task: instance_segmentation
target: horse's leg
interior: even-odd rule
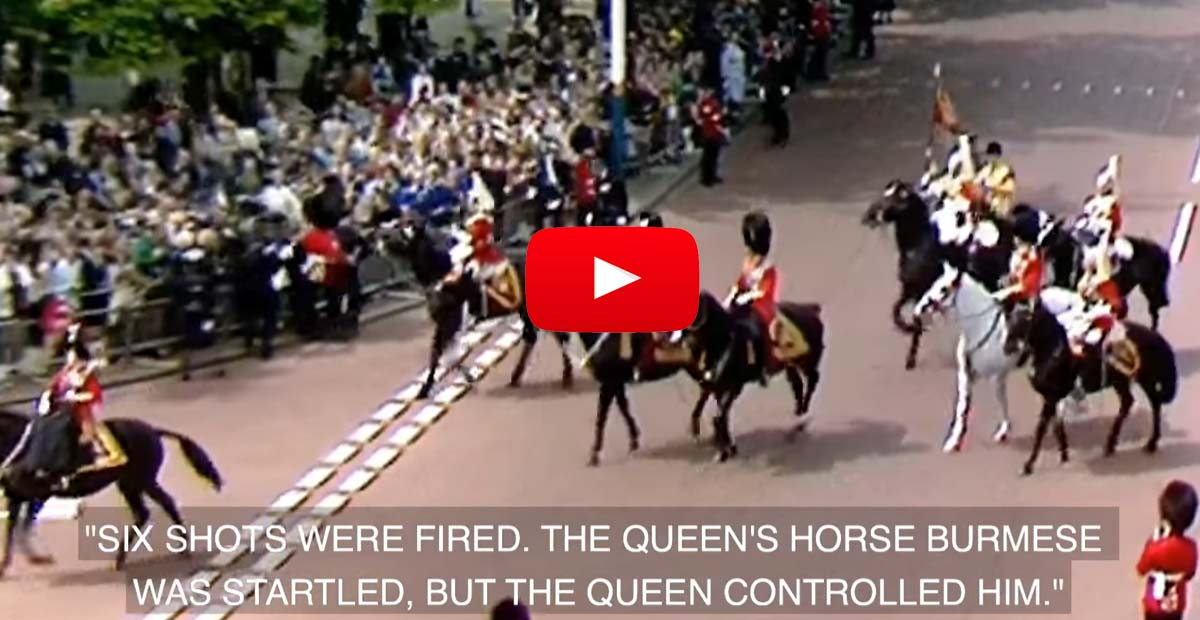
[[[173,497],[169,494],[156,482],[152,482],[144,491],[146,495],[163,509],[174,524],[183,526],[184,522]],[[191,557],[189,552],[186,548],[180,554],[186,557]]]
[[[555,333],[554,336],[559,346],[563,365],[562,376],[562,385],[564,389],[570,389],[573,385],[573,368],[572,361],[568,353],[570,342],[570,335],[565,333]]]
[[[913,321],[915,329],[912,333],[909,348],[906,356],[905,367],[906,370],[912,370],[916,368],[920,342],[923,330],[922,321],[918,318]]]
[[[600,464],[604,435],[608,417],[609,409],[615,396],[614,391],[610,383],[601,383],[598,401],[597,417],[595,422],[594,441],[589,461],[589,465],[594,467]]]
[[[515,388],[520,386],[524,374],[526,370],[529,359],[538,339],[538,329],[529,321],[528,317],[523,317],[522,340],[523,342],[521,351],[509,381],[509,387]]]
[[[150,513],[142,495],[142,490],[134,487],[132,483],[122,480],[117,485],[133,516],[135,528],[142,529],[149,519]],[[119,571],[123,569],[126,559],[126,551],[125,546],[121,545],[117,552],[114,564],[114,568]]]
[[[715,433],[717,437],[718,451],[716,458],[717,462],[725,462],[737,455],[737,448],[731,428],[731,416],[732,406],[740,392],[740,388],[735,388],[718,398],[719,415],[714,420]]]
[[[427,398],[432,390],[435,380],[436,372],[440,363],[446,344],[449,339],[448,330],[440,325],[436,325],[433,337],[429,360],[429,367],[426,378],[417,396],[418,400]]]
[[[615,397],[618,408],[622,415],[626,423],[629,434],[629,446],[630,452],[636,452],[640,447],[640,430],[635,418],[632,414],[630,406],[627,397],[625,384],[617,384],[615,391]]]
[[[1060,455],[1060,464],[1065,464],[1069,462],[1069,450],[1068,441],[1065,424],[1065,418],[1062,414],[1060,408],[1055,406],[1055,433]]]
[[[966,350],[965,340],[960,337],[956,351],[957,363],[957,392],[955,410],[943,447],[943,452],[952,452],[962,450],[968,425],[968,418],[971,401],[973,385],[975,379]]]
[[[1003,443],[1007,441],[1009,433],[1011,429],[1011,421],[1009,413],[1009,404],[1007,390],[1007,372],[1001,372],[994,379],[996,394],[1001,414],[1001,418],[993,435],[993,440],[998,443]]]
[[[1104,454],[1107,458],[1115,453],[1119,439],[1121,429],[1131,410],[1134,403],[1134,398],[1129,383],[1124,380],[1114,380],[1112,384],[1113,389],[1117,392],[1119,400],[1119,410],[1111,428],[1105,444]],[[1108,371],[1115,374],[1115,370]]]
[[[16,543],[15,540],[17,533],[17,524],[20,517],[20,513],[26,503],[8,497],[7,504],[7,515],[5,519],[5,531],[4,550],[2,558],[0,558],[0,577],[3,577],[10,565],[12,560],[12,552]]]
[[[27,505],[18,527],[16,543],[31,564],[38,565],[45,565],[54,563],[54,559],[51,554],[39,550],[41,545],[37,544],[36,527],[36,519],[41,507],[41,502],[36,501],[25,504]]]
[[[1152,429],[1151,434],[1143,448],[1144,452],[1151,454],[1157,452],[1158,448],[1158,444],[1161,438],[1162,430],[1162,405],[1157,396],[1150,398],[1152,413]]]
[[[1039,415],[1038,423],[1035,432],[1034,442],[1031,453],[1023,468],[1023,475],[1027,476],[1032,474],[1049,424],[1051,420],[1056,414],[1056,403],[1048,399],[1044,399],[1043,405]]]
[[[794,412],[795,417],[800,418],[788,432],[786,436],[789,441],[794,440],[796,436],[803,432],[807,424],[807,420],[805,416],[807,412],[807,393],[812,389],[812,385],[806,385],[806,380],[802,377],[799,369],[793,365],[785,368],[785,375],[792,390],[796,402]]]
[[[704,409],[710,397],[711,393],[708,389],[701,388],[701,393],[693,409],[690,420],[690,425],[689,429],[690,435],[699,442],[701,433],[700,422]]]

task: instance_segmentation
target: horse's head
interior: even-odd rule
[[[696,316],[693,323],[672,337],[676,339],[684,339],[690,342],[693,349],[707,349],[717,344],[714,339],[727,335],[729,330],[728,326],[729,316],[721,301],[707,291],[701,291]]]
[[[1018,303],[1014,307],[1008,316],[1008,330],[1003,347],[1005,355],[1011,356],[1023,353],[1029,345],[1030,335],[1032,334],[1035,314],[1035,306],[1025,303]]]
[[[658,227],[660,228],[664,226],[664,222],[661,215],[652,211],[640,211],[637,216],[637,225],[644,227]]]
[[[451,270],[453,266],[449,252],[429,230],[424,222],[412,219],[407,219],[381,232],[378,243],[380,253],[399,258],[407,262],[412,269],[418,282],[425,287],[433,286]]]
[[[914,314],[919,317],[934,311],[940,311],[953,305],[953,301],[962,280],[963,272],[948,263],[943,263],[943,272],[920,298],[914,307]]]
[[[862,220],[863,225],[874,228],[895,220],[912,206],[914,199],[920,200],[911,186],[900,180],[892,180],[885,188],[882,196],[873,202],[864,214]]]

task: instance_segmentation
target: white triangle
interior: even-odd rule
[[[641,277],[624,270],[594,256],[593,273],[593,287],[594,295],[593,299],[597,299],[635,282],[641,279]]]

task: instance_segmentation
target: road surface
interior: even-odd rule
[[[642,453],[627,456],[619,417],[610,424],[606,462],[601,468],[586,468],[595,410],[595,386],[584,380],[568,393],[558,388],[558,355],[550,342],[541,343],[522,390],[504,388],[511,357],[445,412],[413,406],[383,428],[366,430],[366,447],[351,456],[307,499],[306,507],[331,495],[391,437],[419,416],[429,425],[367,488],[349,493],[352,506],[981,506],[1014,505],[1115,506],[1121,508],[1121,561],[1075,564],[1072,617],[1104,619],[1134,617],[1139,593],[1132,564],[1156,521],[1155,496],[1166,480],[1200,475],[1200,422],[1191,415],[1200,401],[1200,333],[1192,324],[1200,309],[1200,272],[1193,258],[1177,268],[1162,329],[1177,351],[1182,387],[1168,413],[1161,451],[1150,457],[1139,450],[1150,420],[1139,406],[1113,459],[1099,456],[1116,399],[1092,399],[1092,413],[1069,420],[1074,460],[1061,467],[1047,450],[1033,479],[1016,475],[1029,447],[1037,403],[1020,373],[1009,378],[1016,433],[1007,446],[988,441],[997,407],[986,385],[978,391],[968,448],[948,456],[940,448],[954,399],[953,326],[942,321],[924,345],[918,370],[903,371],[904,342],[886,315],[896,290],[891,236],[859,226],[860,214],[888,180],[918,175],[931,106],[931,67],[938,62],[965,123],[985,140],[1001,140],[1018,174],[1020,200],[1059,211],[1077,210],[1109,154],[1124,155],[1123,191],[1129,231],[1167,242],[1179,203],[1200,198],[1200,186],[1189,184],[1200,126],[1199,2],[1060,0],[1051,11],[1035,0],[920,2],[881,38],[879,61],[843,66],[835,83],[794,99],[792,144],[784,151],[767,150],[763,130],[748,130],[726,156],[725,184],[714,191],[686,185],[661,207],[668,225],[691,230],[701,249],[702,287],[723,292],[736,275],[742,249],[738,221],[748,208],[767,209],[777,232],[773,255],[784,275],[783,298],[824,304],[829,347],[810,432],[793,444],[784,440],[792,404],[786,385],[750,390],[737,404],[736,430],[742,457],[721,467],[710,463],[711,452],[687,439],[684,420],[697,391],[684,379],[636,387],[630,397],[643,428]],[[416,314],[373,327],[351,351],[317,349],[302,357],[236,367],[229,379],[142,385],[114,393],[108,415],[137,415],[192,436],[208,448],[230,482],[219,496],[202,487],[173,453],[163,480],[185,506],[268,506],[423,369],[429,329],[423,316]],[[103,562],[76,562],[73,524],[52,522],[41,529],[61,564],[38,569],[19,562],[1,585],[5,610],[14,617],[120,619],[124,614],[123,581]],[[302,558],[281,569],[286,574],[304,571]],[[113,504],[115,495],[107,492],[88,505]],[[1145,319],[1144,304],[1137,298],[1132,316]],[[471,354],[495,348],[496,336]],[[188,609],[179,617],[198,618],[202,610]]]

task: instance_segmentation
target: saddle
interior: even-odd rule
[[[1116,342],[1108,343],[1105,349],[1105,361],[1113,368],[1127,377],[1134,378],[1140,369],[1141,361],[1140,352],[1135,344],[1127,338]]]

